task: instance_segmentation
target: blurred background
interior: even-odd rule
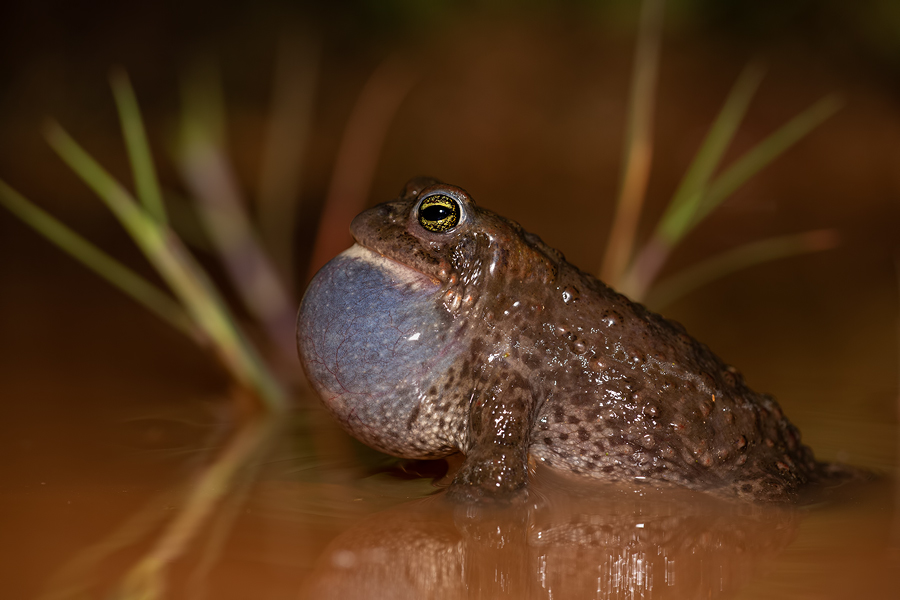
[[[159,281],[101,203],[51,151],[41,135],[45,119],[54,117],[107,168],[129,186],[131,177],[108,80],[112,66],[127,70],[140,103],[173,221],[190,241],[199,227],[176,159],[184,88],[196,78],[219,77],[224,105],[224,141],[238,188],[253,216],[266,195],[297,201],[280,224],[295,234],[283,272],[296,302],[313,268],[318,219],[329,195],[370,205],[393,198],[411,176],[427,174],[466,188],[480,204],[518,221],[587,271],[598,272],[619,185],[639,3],[622,0],[258,2],[75,3],[47,0],[4,4],[0,11],[0,178],[153,281]],[[762,64],[767,72],[725,161],[739,155],[823,96],[837,92],[842,109],[742,188],[690,235],[663,269],[664,276],[742,243],[773,236],[823,228],[837,229],[841,243],[832,249],[755,266],[713,282],[659,309],[742,370],[752,388],[773,392],[819,455],[890,471],[896,464],[900,218],[900,3],[892,0],[669,0],[666,9],[655,117],[654,156],[639,240],[646,239],[685,171],[736,78],[750,61]],[[228,389],[228,378],[210,356],[50,245],[6,212],[0,211],[0,483],[8,506],[0,512],[5,567],[17,566],[3,580],[21,598],[33,597],[47,573],[134,509],[140,489],[178,482],[189,468],[177,452],[223,419],[214,401]],[[327,231],[333,255],[351,242],[341,228]],[[280,190],[266,189],[266,168],[289,174]],[[272,145],[271,116],[281,110],[286,137]],[[197,233],[198,253],[217,278],[225,279]],[[296,158],[296,164],[277,165],[279,148]]]

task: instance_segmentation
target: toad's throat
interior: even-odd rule
[[[313,279],[301,304],[298,322],[298,346],[304,369],[326,406],[349,431],[362,441],[384,452],[405,457],[424,458],[448,454],[453,448],[450,432],[438,427],[424,427],[414,421],[432,417],[431,404],[441,399],[433,390],[445,388],[443,379],[458,360],[463,350],[456,322],[435,298],[440,288],[431,278],[359,245],[355,245],[325,265]]]

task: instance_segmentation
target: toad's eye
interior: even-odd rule
[[[423,199],[418,209],[418,221],[427,230],[440,233],[450,230],[460,222],[461,214],[461,209],[458,201],[449,196],[437,194]]]

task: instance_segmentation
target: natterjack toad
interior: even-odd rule
[[[643,308],[567,262],[561,254],[515,223],[477,206],[463,189],[420,177],[409,182],[399,198],[361,213],[350,225],[356,244],[326,265],[312,281],[301,304],[298,322],[298,347],[304,370],[327,407],[350,433],[375,449],[404,458],[437,458],[461,451],[466,458],[449,491],[460,498],[509,498],[525,491],[530,458],[559,469],[606,481],[659,481],[757,500],[790,500],[804,483],[819,479],[827,468],[816,460],[772,397],[749,390],[739,373],[686,333],[681,326]]]

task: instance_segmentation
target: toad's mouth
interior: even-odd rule
[[[391,275],[392,279],[398,280],[398,282],[409,283],[438,287],[442,284],[437,278],[384,255],[377,251],[365,246],[357,240],[350,248],[342,252],[339,256],[362,261]]]

